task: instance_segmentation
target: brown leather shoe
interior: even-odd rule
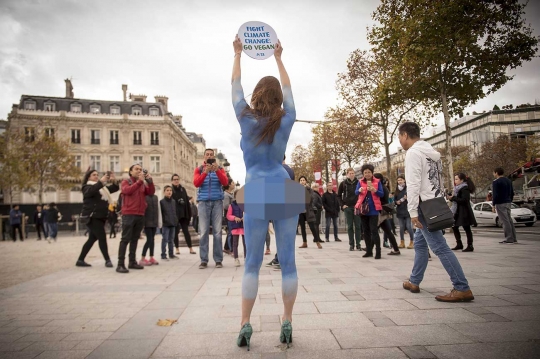
[[[460,291],[453,289],[449,294],[436,296],[435,298],[437,301],[446,302],[466,302],[474,300],[474,297],[472,292],[470,289],[466,291]]]
[[[419,286],[415,285],[409,281],[408,280],[404,282],[403,283],[403,288],[410,291],[410,292],[415,293],[419,293],[420,291],[420,290]]]
[[[307,248],[307,243],[304,242],[300,247],[297,248]]]

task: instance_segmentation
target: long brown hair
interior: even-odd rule
[[[251,99],[251,107],[247,107],[245,111],[250,113],[258,120],[265,119],[265,125],[258,135],[258,141],[256,146],[260,145],[265,140],[269,145],[273,142],[275,134],[279,128],[281,123],[281,119],[285,113],[281,106],[283,102],[283,94],[278,79],[272,76],[266,76],[259,81],[254,90]]]

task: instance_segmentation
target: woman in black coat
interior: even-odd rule
[[[119,187],[115,178],[114,173],[109,172],[99,178],[97,170],[90,170],[84,175],[82,188],[83,196],[83,206],[81,212],[81,217],[90,217],[87,225],[89,232],[89,238],[83,246],[80,256],[76,263],[76,266],[83,267],[89,267],[90,265],[84,261],[86,256],[96,241],[98,241],[100,249],[106,262],[104,266],[112,268],[113,266],[108,253],[107,239],[105,229],[105,225],[108,215],[108,210],[109,204],[115,203],[110,194],[118,191]],[[109,185],[105,186],[108,182],[113,182]]]
[[[470,252],[474,251],[473,242],[473,237],[471,227],[477,224],[475,217],[470,204],[470,196],[475,190],[475,186],[472,180],[463,173],[457,173],[455,176],[455,186],[452,195],[448,195],[447,199],[453,203],[451,209],[454,214],[454,225],[452,228],[456,239],[457,245],[451,250],[458,250],[463,249],[463,252]],[[463,227],[467,237],[467,248],[464,249],[459,230],[459,226]]]
[[[406,228],[407,232],[408,231],[410,239],[409,245],[406,248],[410,249],[414,249],[413,241],[414,243],[414,231],[412,227],[412,223],[410,217],[407,206],[408,206],[407,197],[407,188],[405,178],[402,174],[397,177],[397,185],[396,189],[394,193],[394,201],[396,208],[396,215],[398,219],[400,228],[400,236],[401,242],[398,248],[405,248],[405,244],[404,233]]]
[[[307,239],[306,228],[305,223],[307,222],[310,229],[314,237],[314,241],[319,249],[322,249],[320,236],[318,231],[315,227],[316,219],[315,213],[313,207],[313,201],[312,190],[307,184],[307,180],[305,176],[301,176],[299,179],[299,183],[305,187],[307,193],[306,196],[309,196],[310,200],[309,203],[306,203],[306,211],[299,214],[299,224],[301,229],[301,233],[303,240],[303,244],[298,248],[307,248]]]

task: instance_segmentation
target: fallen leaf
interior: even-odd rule
[[[175,319],[159,319],[157,323],[158,326],[171,326],[173,324],[177,323],[177,320]]]

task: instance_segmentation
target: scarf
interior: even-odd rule
[[[99,191],[100,192],[102,196],[101,199],[108,202],[110,204],[114,203],[114,201],[107,187],[103,186]],[[98,182],[91,181],[88,181],[87,184],[90,185],[94,185]]]
[[[463,188],[468,186],[466,182],[464,182],[454,187],[453,194],[453,196],[457,196],[458,192]],[[455,214],[457,210],[457,202],[453,201],[452,200],[452,205],[451,210],[453,214]]]
[[[403,185],[398,185],[399,192],[400,191],[401,191],[406,187]]]

